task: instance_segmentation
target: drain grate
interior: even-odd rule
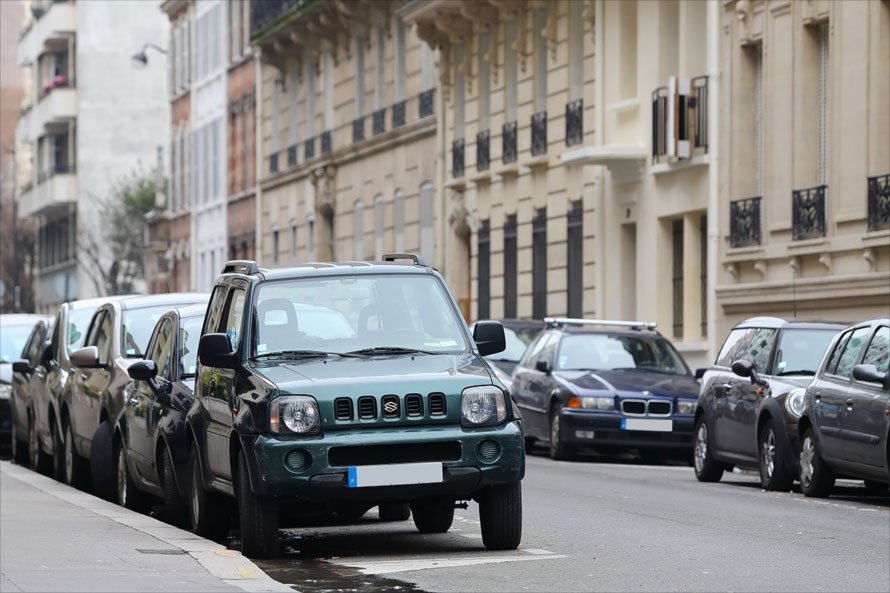
[[[184,550],[178,549],[137,549],[136,551],[143,554],[158,555],[185,555],[188,553]]]

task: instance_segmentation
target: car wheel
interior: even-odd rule
[[[378,510],[378,514],[381,521],[404,521],[410,518],[411,513],[409,504],[405,503],[384,503],[379,505]]]
[[[774,421],[771,417],[766,422],[761,430],[760,436],[758,440],[759,466],[761,485],[764,490],[773,491],[788,491],[793,484],[794,478],[786,463],[781,444],[776,434]]]
[[[229,529],[228,511],[226,501],[220,494],[207,491],[204,486],[198,455],[197,445],[192,443],[189,458],[189,466],[188,473],[190,477],[189,502],[188,507],[189,511],[190,527],[198,535],[212,539],[220,539],[228,535]]]
[[[114,436],[111,424],[106,419],[98,427],[93,436],[90,454],[90,469],[94,487],[98,496],[112,501],[116,496],[115,455]]]
[[[53,478],[62,483],[66,483],[66,467],[65,456],[64,437],[56,427],[54,423],[51,423],[50,430],[52,434],[53,446]]]
[[[237,483],[242,553],[246,556],[252,558],[271,558],[276,556],[278,552],[278,537],[279,515],[278,503],[275,498],[255,495],[251,489],[247,466],[246,454],[242,451],[239,456],[239,469]]]
[[[144,513],[150,510],[150,500],[143,492],[139,491],[131,477],[127,464],[126,453],[122,442],[118,442],[116,449],[115,473],[116,479],[116,493],[117,503],[121,506],[137,512]]]
[[[489,487],[482,492],[479,501],[480,522],[483,545],[490,550],[509,550],[516,549],[520,544],[522,532],[522,507],[521,482],[516,483]]]
[[[170,522],[174,524],[180,525],[185,523],[185,511],[182,499],[179,493],[177,486],[174,466],[168,450],[163,445],[160,459],[156,460],[156,465],[159,469],[158,473],[160,480],[164,503],[164,512]]]
[[[882,482],[871,480],[864,480],[864,485],[866,490],[868,494],[875,495],[885,495],[888,493],[888,489],[890,489],[890,485]]]
[[[552,411],[550,417],[550,430],[549,453],[551,458],[557,460],[572,460],[575,456],[575,451],[573,447],[564,442],[561,436],[560,425],[561,425],[560,416],[560,409],[557,405]]]
[[[702,482],[717,482],[721,479],[724,469],[723,465],[713,459],[710,443],[710,436],[707,422],[704,416],[700,416],[696,422],[694,435],[694,470],[697,479]]]
[[[814,438],[812,428],[807,428],[802,440],[800,458],[800,483],[802,493],[808,497],[824,498],[830,495],[835,482],[835,478],[832,472],[822,459]]]
[[[35,471],[41,473],[48,473],[50,467],[51,461],[50,457],[41,450],[36,424],[33,416],[29,413],[28,436],[28,444],[27,449],[28,459],[27,464]]]
[[[64,448],[64,467],[65,483],[76,488],[83,488],[87,485],[88,473],[87,460],[80,455],[75,448],[73,430],[69,421],[65,426],[63,450]]]
[[[453,500],[449,497],[434,497],[436,498],[425,499],[415,502],[410,505],[412,515],[416,528],[422,533],[443,533],[448,531],[453,523],[454,513],[454,505]]]

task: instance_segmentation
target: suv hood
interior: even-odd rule
[[[558,371],[553,373],[554,377],[575,393],[579,395],[589,394],[595,395],[605,391],[612,393],[617,392],[637,392],[648,391],[657,396],[698,398],[701,385],[690,375],[673,375],[639,370],[637,371]]]
[[[489,371],[474,354],[451,354],[431,355],[417,354],[392,356],[372,356],[364,358],[337,358],[253,363],[254,370],[276,385],[281,394],[308,394],[320,398],[343,396],[373,395],[441,392],[447,395],[461,392],[465,387],[493,384]]]

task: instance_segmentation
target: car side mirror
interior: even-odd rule
[[[498,321],[478,321],[475,325],[473,334],[473,338],[479,351],[480,355],[485,356],[502,352],[506,349],[506,340],[503,325]]]
[[[741,377],[750,377],[752,384],[764,385],[765,383],[759,376],[752,362],[745,359],[741,359],[734,362],[731,367],[733,373]]]
[[[94,346],[88,346],[78,350],[71,354],[70,361],[73,366],[80,368],[96,368],[100,367],[98,347]]]
[[[875,365],[869,364],[861,364],[855,366],[852,371],[852,375],[855,380],[878,383],[881,384],[884,389],[888,389],[890,386],[890,373],[883,373],[879,371]]]
[[[235,357],[229,336],[224,333],[213,333],[203,335],[200,339],[198,349],[198,358],[202,365],[210,367],[228,369],[234,368],[235,361]]]
[[[697,368],[694,375],[695,379],[699,380],[702,379],[707,369],[703,368]]]
[[[130,365],[127,371],[130,377],[135,380],[149,381],[157,375],[157,364],[152,360],[140,360]]]
[[[30,374],[34,369],[27,360],[21,359],[23,360],[17,360],[12,363],[12,369],[13,373]]]
[[[535,364],[535,369],[548,375],[551,371],[551,367],[549,362],[545,360],[538,360]]]

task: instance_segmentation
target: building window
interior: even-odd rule
[[[764,131],[763,127],[764,113],[763,70],[763,44],[758,44],[749,49],[749,53],[754,79],[754,114],[753,123],[755,163],[755,172],[756,196],[763,196],[764,164],[763,152]]]
[[[454,125],[453,136],[455,141],[461,141],[461,156],[462,156],[463,141],[465,137],[465,75],[461,70],[458,70],[455,76],[454,91]],[[454,63],[462,65],[466,49],[464,44],[459,44],[454,47]],[[460,169],[462,176],[463,162],[461,157]],[[458,170],[455,164],[455,170]]]
[[[567,218],[567,285],[568,289],[567,300],[567,314],[571,317],[583,317],[583,213],[582,202],[579,200],[572,203]]]
[[[272,231],[272,258],[273,264],[279,263],[279,231],[277,227],[273,226]],[[203,253],[202,258],[203,260]]]
[[[490,251],[490,221],[486,219],[481,221],[477,236],[477,319],[485,319],[490,318],[490,278],[491,274]]]
[[[323,83],[324,103],[323,122],[325,131],[329,131],[333,129],[333,92],[334,60],[331,51],[326,51],[323,55]]]
[[[548,75],[547,52],[547,39],[542,33],[547,26],[548,16],[548,8],[544,7],[535,9],[534,18],[534,46],[535,60],[534,83],[534,104],[535,112],[545,112],[547,108],[547,79]]]
[[[384,226],[385,222],[384,217],[384,199],[382,195],[377,195],[374,200],[375,234],[375,261],[381,261],[384,251]]]
[[[532,222],[532,262],[533,318],[542,320],[547,314],[547,220],[546,207],[537,210]]]
[[[421,90],[426,91],[434,88],[435,83],[434,79],[435,67],[435,57],[432,48],[425,42],[421,42]]]
[[[288,157],[288,165],[292,166],[296,164],[297,157],[296,152],[296,146],[299,141],[298,117],[299,89],[300,86],[298,64],[294,63],[288,72],[288,97],[289,101],[288,112],[289,125],[288,126],[288,146],[294,148],[293,160],[290,153]]]
[[[395,22],[396,46],[395,56],[394,93],[393,103],[396,104],[405,100],[406,65],[405,62],[405,26],[403,22],[400,18],[396,17]]]
[[[506,123],[517,121],[517,113],[518,99],[517,90],[518,86],[517,79],[517,57],[514,45],[517,38],[517,27],[516,16],[507,21],[505,47],[506,45],[505,62],[504,87],[506,98]]]
[[[405,201],[404,192],[400,189],[396,189],[394,195],[394,219],[395,241],[395,251],[399,253],[404,253],[404,236],[405,214]]]
[[[355,202],[354,209],[354,259],[358,261],[364,259],[364,205],[360,198]]]
[[[517,229],[516,214],[507,216],[503,227],[504,247],[504,318],[517,318],[517,241]]]
[[[436,241],[434,224],[435,218],[434,212],[435,186],[430,182],[424,182],[420,187],[420,238],[419,242],[422,256],[429,262],[433,262],[435,257],[435,251]]]
[[[479,50],[478,61],[479,83],[478,102],[479,100],[479,132],[490,130],[490,80],[491,76],[490,71],[490,65],[487,59],[491,41],[491,35],[487,32],[483,32],[479,34],[478,45]]]
[[[315,261],[314,238],[314,217],[312,213],[308,213],[306,217],[307,232],[306,233],[306,244],[307,252],[306,259],[309,263]]]
[[[364,117],[364,101],[365,91],[364,80],[365,62],[364,58],[365,46],[364,41],[359,37],[355,37],[355,63],[356,69],[355,78],[356,76],[355,87],[356,91],[355,98],[355,119]]]
[[[297,247],[297,227],[296,220],[292,219],[290,225],[290,255],[292,263],[296,261]]]
[[[684,228],[683,219],[672,221],[672,289],[673,311],[673,338],[683,338],[684,314],[683,285],[684,281],[683,272],[684,248]]]
[[[279,144],[280,128],[280,96],[281,84],[279,79],[275,79],[272,86],[271,107],[270,149],[270,154],[275,154],[279,152],[280,148]]]
[[[378,24],[376,28],[375,58],[374,69],[374,111],[383,109],[385,99],[384,94],[386,85],[385,80],[385,39],[386,35],[384,25]]]

